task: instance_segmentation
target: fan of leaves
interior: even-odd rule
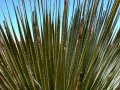
[[[1,11],[4,17],[3,24],[4,25],[0,24],[0,34],[3,41],[4,42],[0,42],[4,46],[0,51],[0,89],[5,90],[115,90],[119,89],[120,79],[120,41],[119,34],[115,28],[117,22],[120,15],[119,10],[119,6],[120,0],[108,0],[106,10],[104,10],[104,0],[86,0],[82,3],[78,0],[73,0],[73,6],[70,5],[71,0],[64,0],[64,7],[62,11],[62,4],[61,0],[33,0],[35,1],[30,0],[26,3],[24,0],[18,1],[17,7],[14,0],[12,2],[15,14],[16,24],[17,22],[17,27],[16,27],[14,26],[11,14],[6,0],[5,0],[5,4],[7,9],[8,15],[10,22],[6,19],[6,16],[4,12],[1,7]],[[18,39],[16,32],[16,28],[18,28],[18,31],[20,36]],[[72,17],[69,16],[71,7],[72,7]],[[30,12],[29,14],[26,7],[30,7]]]

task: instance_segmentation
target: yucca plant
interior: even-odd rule
[[[73,0],[72,5],[70,4],[71,0],[64,0],[64,5],[61,0],[30,0],[26,4],[25,0],[18,0],[17,4],[12,0],[12,2],[14,9],[17,26],[18,27],[14,27],[13,20],[10,13],[9,7],[7,1],[9,0],[5,0],[5,3],[7,10],[10,22],[9,23],[4,12],[1,7],[1,11],[4,19],[2,24],[0,24],[0,36],[2,40],[0,43],[1,47],[0,54],[0,89],[5,90],[119,90],[120,88],[120,40],[119,35],[116,33],[119,32],[116,28],[116,24],[120,15],[119,10],[119,6],[120,0],[108,0],[106,10],[104,10],[104,0],[85,0],[81,2],[83,0]],[[16,28],[18,29],[19,34],[20,38],[16,33]],[[27,10],[28,6],[31,9],[29,14]],[[70,13],[72,10],[72,15],[70,18]]]

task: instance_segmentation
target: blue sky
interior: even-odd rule
[[[19,36],[19,35],[16,22],[14,10],[13,9],[12,0],[6,0],[7,2],[10,13],[12,20],[13,25],[14,23],[14,27],[16,31],[18,38]],[[9,23],[9,19],[7,10],[5,5],[5,1],[4,0],[0,0],[0,5],[2,8]],[[29,4],[29,0],[25,0],[26,6],[27,4],[27,9],[29,20],[30,22],[31,18],[30,9]],[[72,10],[73,0],[70,0],[70,7],[69,12],[69,16],[70,18],[72,14]],[[3,16],[1,12],[1,9],[0,11],[0,22],[3,26]],[[104,9],[106,9],[106,7],[108,0],[104,0]],[[116,28],[120,27],[120,16],[119,19],[117,23]],[[62,11],[63,9],[63,5],[64,1],[62,0],[61,1],[61,6],[60,7]],[[15,4],[18,5],[17,2],[18,4],[18,0],[14,0]],[[49,4],[49,2],[51,0],[47,0]],[[52,11],[55,10],[53,7]],[[79,0],[82,2],[83,2],[83,0]],[[32,1],[34,0],[30,0]],[[113,1],[115,0],[111,0]],[[52,4],[53,6],[53,3]],[[49,5],[48,6],[49,8]],[[62,14],[61,15],[62,17]]]

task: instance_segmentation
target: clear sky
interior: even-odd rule
[[[19,38],[19,36],[17,26],[15,18],[15,14],[13,9],[12,0],[5,0],[7,1],[7,2],[10,13],[12,20],[13,23],[17,34]],[[5,5],[5,1],[4,0],[0,0],[0,5],[2,8],[9,23],[9,19],[7,9]],[[27,4],[27,9],[29,20],[31,20],[31,17],[29,4],[29,0],[25,0],[26,6]],[[73,0],[70,0],[70,5],[69,14],[69,18],[70,18],[72,14],[72,10]],[[3,26],[3,16],[1,12],[1,9],[0,11],[0,22]],[[117,23],[116,28],[120,27],[120,16],[119,19]],[[104,0],[104,9],[106,9],[106,5],[108,1],[109,0]],[[64,4],[63,0],[61,0],[61,6],[60,7],[62,11],[63,9],[63,2]],[[17,6],[18,4],[18,0],[13,0],[14,1]],[[52,7],[53,9],[51,10],[55,10],[52,5]],[[83,2],[83,0],[81,0],[79,1]],[[49,2],[50,0],[46,0]],[[35,1],[33,0],[32,0],[30,1]],[[23,0],[19,0],[21,1]],[[52,0],[50,1],[54,1]],[[115,0],[111,0],[113,1]],[[120,9],[120,6],[119,7]]]

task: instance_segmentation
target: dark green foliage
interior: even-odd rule
[[[48,2],[45,0],[35,0],[31,2],[33,0],[29,0],[30,6],[25,6],[27,5],[24,0],[22,0],[22,6],[20,5],[20,1],[18,0],[18,7],[14,2],[14,0],[12,0],[13,5],[15,14],[15,18],[17,22],[17,26],[20,37],[20,41],[15,31],[15,28],[10,15],[6,0],[5,1],[9,16],[10,22],[9,24],[3,11],[2,12],[4,18],[3,27],[0,23],[0,34],[3,41],[0,44],[4,44],[4,48],[1,48],[0,53],[0,89],[5,90],[66,90],[115,90],[115,88],[119,88],[120,84],[120,50],[119,33],[114,35],[115,28],[119,15],[117,11],[119,6],[120,0],[114,0],[113,6],[111,3],[112,0],[108,0],[106,12],[103,9],[103,0],[101,4],[99,0],[84,0],[83,5],[79,1],[81,0],[74,0],[72,17],[69,19],[70,0],[64,0],[64,8],[61,12],[61,4],[59,0],[51,1],[53,0],[47,0],[51,2]],[[31,20],[29,20],[28,14],[26,7],[30,7],[31,13]],[[54,4],[54,9],[52,13],[51,6],[52,1]],[[12,26],[13,36],[12,34],[9,26]],[[48,3],[50,3],[50,8],[46,7]],[[63,12],[62,17],[60,16]],[[33,2],[33,7],[31,6]],[[68,22],[70,19],[70,23]]]

